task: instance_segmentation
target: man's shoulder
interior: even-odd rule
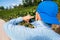
[[[35,21],[30,24],[34,25],[36,27],[46,27],[46,25],[42,22],[44,21],[42,21],[38,20],[40,21]]]

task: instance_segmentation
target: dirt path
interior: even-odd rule
[[[4,20],[0,19],[0,40],[9,40],[9,39],[3,29],[3,26],[5,22]]]

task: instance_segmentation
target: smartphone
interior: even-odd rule
[[[28,21],[31,23],[35,21],[35,17],[31,19]]]

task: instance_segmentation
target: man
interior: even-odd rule
[[[38,6],[36,12],[36,18],[35,16],[36,20],[35,18],[36,21],[31,23],[34,27],[35,28],[30,28],[20,25],[17,24],[21,22],[24,20],[24,21],[28,21],[32,18],[34,17],[29,15],[22,17],[18,17],[20,18],[13,19],[9,21],[4,25],[4,29],[6,33],[11,40],[60,40],[60,35],[56,33],[48,27],[50,26],[53,24],[55,24],[60,25],[60,24],[57,19],[56,16],[58,11],[58,7],[56,3],[54,2],[48,1],[50,2],[47,1],[43,1],[45,2],[41,2]],[[50,24],[51,24],[51,25],[47,25]]]

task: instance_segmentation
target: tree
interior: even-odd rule
[[[34,4],[36,5],[40,3],[41,0],[34,0]]]
[[[2,10],[4,10],[4,7],[2,5],[0,8]]]
[[[34,4],[34,0],[23,0],[23,5],[26,6],[30,6]]]

